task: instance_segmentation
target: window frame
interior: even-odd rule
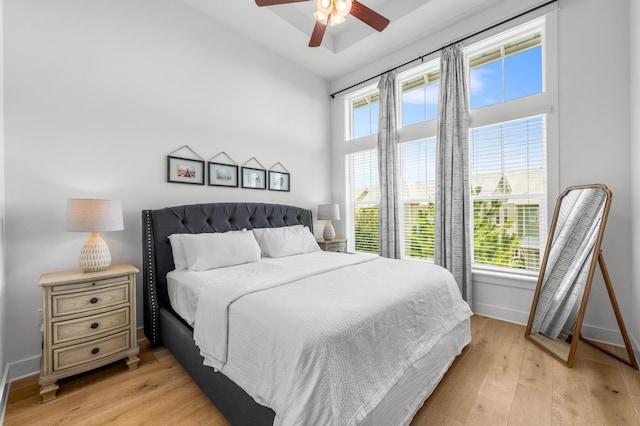
[[[379,95],[379,90],[376,83],[365,87],[348,95],[345,99],[345,123],[348,123],[348,126],[345,126],[345,141],[352,141],[365,140],[373,137],[377,138],[377,132],[355,138],[353,136],[355,127],[353,118],[354,116],[354,111],[352,107],[353,103],[354,102],[359,99],[375,95],[377,92]]]
[[[355,247],[356,243],[355,238],[355,207],[359,205],[375,205],[379,208],[380,204],[380,200],[378,197],[377,201],[363,201],[351,200],[352,191],[349,185],[352,179],[353,171],[350,167],[350,155],[361,153],[365,153],[369,151],[373,151],[377,159],[376,147],[371,147],[366,149],[356,150],[344,154],[345,185],[345,220],[347,224],[346,229],[348,233],[346,237],[348,239],[347,244],[348,251],[355,251]]]
[[[401,257],[408,260],[423,261],[433,263],[434,259],[432,258],[421,258],[408,256],[406,253],[407,238],[406,227],[405,204],[413,202],[422,203],[431,203],[435,204],[435,191],[432,197],[426,196],[423,198],[404,198],[403,188],[397,188],[399,208],[401,211],[399,222],[401,229],[400,235],[402,251]],[[399,185],[403,185],[404,181],[403,177],[404,171],[402,161],[402,149],[403,145],[425,141],[427,143],[431,142],[431,138],[434,142],[436,138],[435,134],[432,136],[426,137],[416,140],[412,140],[398,143],[398,154],[397,158],[398,162],[397,169],[400,174],[397,180]],[[434,162],[438,160],[435,158]]]
[[[552,208],[559,193],[559,160],[557,111],[558,105],[558,9],[543,9],[498,26],[465,40],[465,53],[473,54],[474,50],[467,50],[473,46],[480,48],[478,43],[484,42],[484,46],[496,41],[501,36],[511,39],[516,38],[513,32],[508,38],[506,32],[515,31],[525,32],[531,23],[539,20],[544,22],[542,29],[542,53],[543,92],[523,98],[516,99],[480,108],[470,111],[470,128],[479,127],[536,115],[546,114],[546,171],[547,175],[546,194],[546,218],[541,211],[539,221],[546,221],[547,227],[551,220]],[[348,192],[345,160],[347,154],[368,149],[374,149],[377,145],[377,133],[357,139],[350,139],[351,129],[349,102],[364,93],[377,90],[377,82],[344,95],[343,111],[344,123],[341,127],[344,137],[336,140],[334,157],[343,165],[339,173],[342,177],[342,188]],[[399,95],[398,121],[399,144],[428,138],[435,135],[437,119],[402,127],[402,100],[401,83],[405,80],[423,73],[428,60],[439,61],[439,51],[424,58],[424,63],[398,73],[396,90]],[[512,285],[516,287],[527,288],[535,284],[535,273],[509,268],[504,268],[473,264],[473,281],[494,282],[500,285],[509,285],[514,279],[522,283]],[[345,234],[353,233],[353,224],[347,216],[345,223]],[[348,195],[345,191],[342,201],[349,207]],[[546,239],[548,235],[540,235],[540,239]],[[402,243],[404,248],[404,232],[402,232]],[[413,258],[405,257],[410,260],[421,261]],[[353,241],[348,242],[352,247]]]
[[[481,107],[470,111],[470,132],[474,129],[527,118],[544,114],[546,131],[545,138],[546,205],[540,215],[547,214],[544,224],[540,220],[540,241],[541,255],[544,250],[554,202],[559,193],[557,130],[557,70],[557,11],[552,11],[541,16],[529,19],[523,23],[515,23],[511,27],[498,30],[477,41],[472,40],[465,46],[464,55],[467,77],[470,78],[469,64],[472,57],[477,56],[480,52],[501,46],[512,40],[516,40],[537,32],[542,33],[542,92],[528,96]],[[478,264],[472,261],[472,273],[489,274],[503,273],[514,276],[532,277],[537,275],[539,271],[523,270]],[[473,222],[470,226],[471,235],[473,235]]]
[[[405,82],[412,80],[420,76],[437,71],[439,74],[440,68],[440,59],[439,55],[437,57],[421,64],[408,70],[398,73],[396,80],[397,86],[397,93],[399,97],[397,111],[398,115],[397,120],[399,130],[416,126],[423,126],[431,122],[435,123],[437,120],[437,112],[436,114],[436,118],[432,120],[427,120],[405,126],[403,124],[404,103],[402,97],[403,97],[402,86]],[[435,126],[427,126],[427,129],[433,131],[433,136],[435,136]],[[440,76],[438,76],[437,82],[440,83]],[[428,138],[432,136],[424,136]]]

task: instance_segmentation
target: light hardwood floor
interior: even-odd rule
[[[580,343],[573,369],[568,369],[540,350],[524,338],[524,327],[475,315],[472,319],[472,342],[456,360],[440,384],[413,419],[412,426],[439,425],[640,425],[640,373],[584,343]],[[128,425],[228,425],[225,420],[167,350],[151,347],[142,340],[139,369],[129,372],[123,362],[75,377],[62,380],[57,400],[46,404],[39,404],[37,375],[14,382],[11,387],[4,425],[101,425],[105,424]]]

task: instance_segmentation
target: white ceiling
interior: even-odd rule
[[[505,0],[359,0],[365,5],[391,20],[384,32],[379,33],[353,16],[348,16],[346,22],[337,26],[327,28],[321,47],[309,48],[308,44],[315,22],[312,15],[315,10],[315,0],[267,7],[258,7],[253,0],[181,0],[207,16],[217,23],[227,27],[278,55],[288,59],[327,81],[331,81],[357,69],[360,65],[371,62],[401,47],[415,42],[455,22],[468,17],[488,7]]]

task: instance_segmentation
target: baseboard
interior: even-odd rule
[[[4,418],[7,406],[10,386],[9,376],[8,371],[9,373],[9,365],[5,365],[4,370],[0,383],[0,425],[4,424]]]
[[[617,329],[612,329],[604,328],[583,323],[581,330],[581,335],[586,338],[619,347],[624,347],[624,343],[621,332]]]
[[[136,340],[138,341],[146,339],[146,337],[144,334],[144,327],[140,327],[136,329]]]
[[[474,303],[474,313],[480,315],[504,321],[521,325],[526,325],[529,317],[529,312],[526,312],[508,309],[503,307],[493,305],[478,303]]]
[[[38,355],[33,357],[11,363],[8,365],[9,373],[9,381],[12,381],[37,374],[39,374],[40,370],[40,364],[41,356]]]
[[[640,346],[638,341],[633,334],[629,336],[633,349],[634,347],[634,351],[636,358],[636,360],[640,362]]]

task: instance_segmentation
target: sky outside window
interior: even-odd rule
[[[470,63],[470,109],[475,109],[536,94],[542,92],[542,55],[541,36],[537,34],[514,43],[491,50],[471,58]]]

